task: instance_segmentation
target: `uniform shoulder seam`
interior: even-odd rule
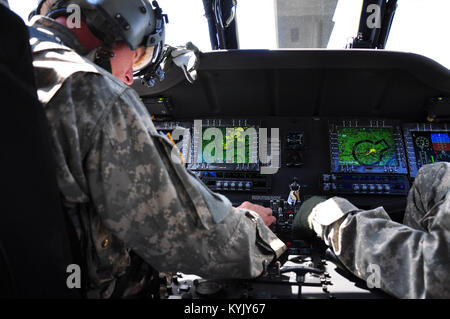
[[[93,145],[95,141],[94,137],[96,136],[103,125],[106,117],[110,115],[112,110],[112,106],[116,103],[125,92],[130,89],[127,87],[122,87],[115,84],[115,86],[120,88],[118,91],[112,89],[113,93],[107,101],[104,101],[105,107],[95,124],[92,130],[86,137],[88,141],[91,141],[88,146],[87,151],[91,150]],[[92,73],[95,78],[95,74],[99,80],[106,82],[110,82],[112,80],[99,73]]]

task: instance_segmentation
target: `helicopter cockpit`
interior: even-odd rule
[[[161,299],[268,299],[393,298],[378,287],[376,266],[371,280],[364,281],[348,271],[335,254],[320,240],[299,240],[292,234],[292,225],[299,207],[312,196],[344,197],[359,208],[370,210],[382,205],[394,222],[402,223],[409,191],[420,168],[436,162],[450,162],[450,47],[444,36],[450,29],[445,13],[450,7],[445,0],[357,0],[216,0],[188,1],[158,0],[159,4],[168,14],[166,50],[157,66],[135,79],[133,85],[147,109],[158,132],[172,140],[185,166],[213,191],[225,195],[235,207],[246,201],[271,208],[276,221],[270,228],[288,247],[281,259],[266,265],[262,275],[252,280],[211,280],[192,274],[177,273],[165,274],[161,284]],[[18,1],[9,0],[11,9],[19,11]],[[434,16],[424,20],[431,11]]]

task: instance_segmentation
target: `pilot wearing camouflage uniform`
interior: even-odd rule
[[[206,186],[180,164],[171,160],[172,145],[168,138],[157,133],[148,113],[135,91],[122,82],[132,82],[129,76],[121,81],[108,72],[111,67],[109,60],[113,55],[111,49],[117,41],[125,41],[131,51],[143,46],[153,62],[161,50],[164,38],[164,19],[155,1],[152,7],[147,0],[50,0],[41,2],[32,21],[31,42],[39,99],[43,103],[52,131],[52,142],[57,162],[58,181],[64,206],[74,226],[82,256],[86,295],[91,298],[126,297],[139,295],[148,285],[149,264],[159,271],[192,273],[209,278],[251,278],[261,274],[264,265],[280,255],[286,248],[265,224],[261,214],[249,204],[236,208],[223,196],[210,192]],[[80,5],[83,21],[101,42],[99,47],[89,51],[80,42],[76,35],[78,31],[60,23],[57,19],[68,15],[68,4]]]
[[[367,281],[369,287],[377,287],[397,298],[450,298],[450,163],[436,163],[424,166],[419,170],[408,196],[403,224],[393,222],[382,207],[365,211],[357,208],[347,200],[339,197],[329,199],[314,197],[304,202],[294,221],[294,230],[298,235],[313,231],[329,245],[342,264],[355,275]]]

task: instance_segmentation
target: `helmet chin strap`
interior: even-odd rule
[[[112,45],[108,43],[108,45],[104,43],[101,47],[98,48],[93,50],[94,52],[94,58],[93,62],[104,69],[110,73],[112,73],[112,68],[110,59],[114,57],[116,55],[115,54],[112,49]]]
[[[112,68],[110,59],[114,57],[116,55],[115,54],[112,48],[115,40],[113,36],[107,35],[109,36],[106,36],[102,45],[98,48],[94,50],[95,52],[94,58],[93,62],[99,66],[106,70],[110,73],[112,73]]]

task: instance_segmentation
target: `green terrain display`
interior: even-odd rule
[[[395,141],[392,128],[337,128],[338,144],[338,151],[339,165],[364,166],[397,166],[398,162],[396,158],[396,154]]]
[[[234,139],[233,162],[231,162],[235,164],[240,163],[250,163],[250,140],[243,132],[249,127],[234,127]],[[226,158],[227,149],[233,147],[233,136],[227,135],[226,128],[224,127],[219,128],[221,132],[223,137],[222,150],[218,150],[214,149],[210,154],[203,154],[203,150],[205,150],[205,147],[214,141],[216,137],[214,136],[210,139],[202,139],[202,150],[198,153],[199,162],[204,163],[215,163],[215,153],[218,151],[223,153],[222,160],[223,158],[223,163],[227,163]],[[245,144],[245,149],[244,156],[237,151],[238,142]],[[204,134],[207,128],[203,128],[203,136]]]

